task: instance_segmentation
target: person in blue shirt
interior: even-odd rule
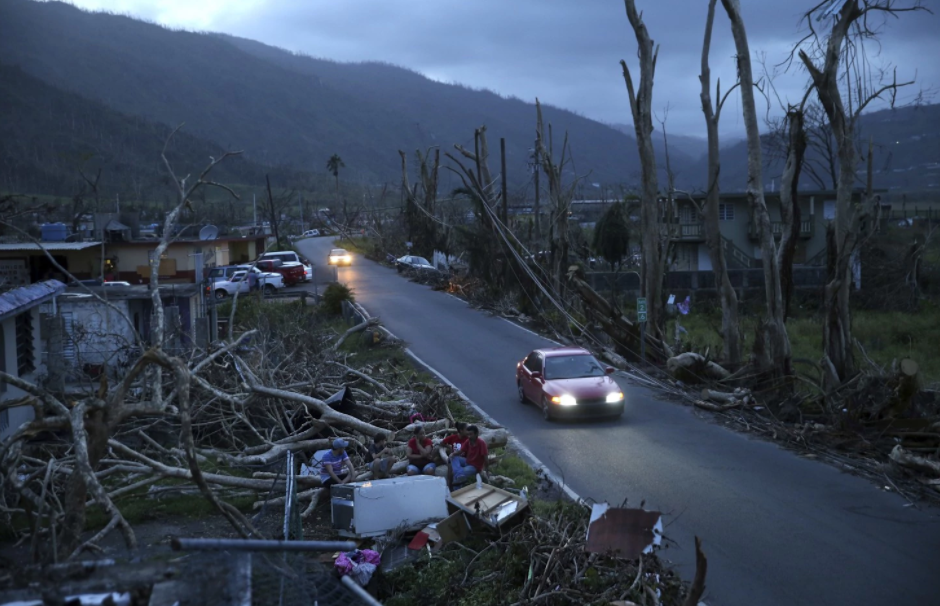
[[[343,484],[351,482],[356,478],[355,469],[346,451],[349,443],[341,438],[337,438],[333,442],[331,450],[325,454],[320,462],[320,477],[323,487],[327,487],[337,484]]]

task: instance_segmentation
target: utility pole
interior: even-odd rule
[[[253,194],[253,226],[257,226],[258,221],[257,220],[257,215],[256,196],[257,195]]]
[[[504,226],[508,223],[508,198],[507,185],[506,162],[506,153],[505,138],[501,138],[500,141],[501,156],[502,204],[502,215],[501,219]]]
[[[266,175],[266,181],[271,217],[271,226],[278,247],[280,243],[273,199],[271,191],[270,180],[268,175]]]
[[[535,176],[535,202],[534,206],[535,224],[535,236],[537,247],[541,246],[540,202],[540,163],[539,159],[540,137],[537,137],[535,143],[533,168]]]

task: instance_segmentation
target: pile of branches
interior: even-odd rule
[[[32,541],[36,559],[51,558],[41,546],[69,545],[59,558],[75,556],[91,548],[113,529],[121,527],[129,548],[137,548],[133,530],[121,514],[121,498],[148,498],[169,491],[203,493],[243,536],[263,536],[251,521],[225,499],[255,495],[255,508],[283,502],[285,479],[283,460],[289,450],[305,462],[315,451],[328,449],[336,436],[347,439],[361,479],[368,479],[364,457],[367,443],[380,431],[389,436],[389,445],[403,456],[397,471],[404,471],[404,447],[414,427],[411,420],[419,413],[430,436],[442,433],[454,423],[446,403],[457,398],[449,387],[415,382],[413,370],[389,361],[357,365],[355,354],[344,353],[337,346],[378,323],[372,318],[340,335],[323,325],[313,309],[278,302],[259,305],[247,323],[256,325],[265,317],[264,330],[249,328],[212,352],[196,352],[187,362],[152,349],[147,353],[163,363],[128,383],[123,408],[128,411],[143,410],[148,414],[124,414],[107,433],[98,420],[113,389],[102,382],[98,393],[78,402],[62,403],[36,389],[32,400],[38,417],[2,443],[0,506],[7,524],[14,514],[27,514],[34,523],[20,530],[21,539]],[[81,498],[81,506],[97,504],[113,517],[102,532],[79,545],[71,534],[83,530],[69,525],[69,504],[75,506],[74,478],[83,478],[91,494]],[[318,473],[297,477],[299,502],[306,503],[305,516],[312,512],[323,493]],[[493,445],[505,445],[505,432],[484,430],[483,437]],[[144,399],[145,383],[161,376],[159,391]],[[105,452],[96,462],[87,454],[93,444]],[[159,411],[150,403],[158,396],[163,403]]]
[[[701,594],[699,588],[689,586],[664,566],[655,553],[646,554],[636,561],[586,552],[585,546],[590,513],[583,505],[557,502],[540,508],[539,515],[530,516],[501,535],[484,536],[465,544],[450,544],[414,569],[397,571],[388,576],[386,591],[404,601],[418,601],[426,605],[494,603],[518,605],[525,604],[601,604],[622,603],[671,605],[696,604]],[[701,571],[704,580],[705,562],[699,550]]]
[[[455,396],[448,389],[414,382],[415,372],[389,361],[365,363],[341,346],[358,333],[373,335],[367,342],[378,348],[401,346],[377,330],[378,318],[369,318],[339,335],[317,311],[300,303],[260,302],[251,297],[232,297],[227,333],[205,349],[182,350],[173,344],[159,289],[159,259],[169,246],[172,230],[200,187],[219,186],[207,177],[212,168],[231,154],[215,159],[193,182],[176,176],[164,154],[163,160],[179,195],[176,207],[166,215],[163,235],[151,262],[152,321],[146,338],[133,331],[139,355],[115,383],[104,373],[94,390],[66,395],[43,383],[34,383],[0,371],[0,381],[22,390],[24,397],[3,401],[2,407],[31,406],[35,417],[0,442],[0,523],[29,545],[33,562],[63,561],[93,550],[112,531],[119,530],[130,552],[138,551],[136,533],[122,512],[124,500],[174,492],[193,492],[204,496],[243,538],[269,538],[229,499],[252,497],[257,509],[283,495],[286,484],[282,461],[288,451],[297,454],[296,462],[306,461],[316,451],[328,449],[337,436],[347,439],[361,479],[367,478],[363,457],[366,444],[381,431],[402,456],[415,413],[422,413],[432,437],[454,423],[445,402]],[[300,499],[308,516],[323,494],[318,472],[297,478]],[[92,537],[84,534],[90,507],[101,509],[110,521]],[[481,433],[491,445],[504,445],[508,436],[501,430]],[[121,311],[89,289],[89,296],[123,317]],[[46,252],[51,263],[71,280],[75,279]],[[404,460],[392,471],[404,471]]]

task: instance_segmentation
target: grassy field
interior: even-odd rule
[[[940,382],[940,356],[937,351],[940,340],[940,306],[926,302],[918,313],[854,310],[852,320],[853,334],[871,358],[878,364],[888,366],[896,359],[907,357],[913,359],[919,364],[925,383]],[[721,322],[720,309],[716,307],[695,309],[679,320],[688,333],[682,335],[683,345],[691,345],[693,350],[701,352],[708,346],[716,357],[721,348],[720,326]],[[822,317],[815,313],[807,313],[800,309],[787,323],[794,359],[805,359],[817,362],[822,358]],[[749,352],[754,340],[755,330],[760,317],[760,310],[751,310],[755,313],[742,313],[742,328],[745,339],[745,351]],[[667,333],[670,344],[674,343],[675,323],[671,319],[667,324]]]

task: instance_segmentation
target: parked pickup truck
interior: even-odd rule
[[[263,258],[256,261],[256,267],[263,271],[277,273],[283,277],[284,283],[288,286],[292,286],[305,281],[305,272],[302,264],[296,263],[285,263],[278,259]]]
[[[263,288],[266,293],[272,293],[284,287],[284,280],[281,273],[265,272],[257,268],[245,265],[237,266],[224,266],[212,268],[209,273],[209,284],[206,288],[208,293],[219,299],[223,299],[236,293],[248,293],[250,288]],[[252,274],[249,278],[248,272]]]
[[[260,259],[277,259],[287,264],[294,263],[298,263],[302,265],[304,269],[304,281],[308,281],[312,280],[313,274],[311,263],[294,251],[274,251],[263,254]]]

